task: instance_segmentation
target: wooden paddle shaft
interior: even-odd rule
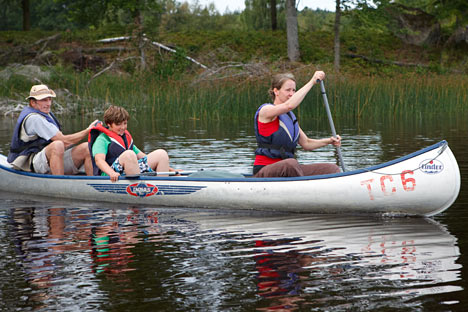
[[[316,81],[318,82],[320,81],[320,85],[321,91],[323,97],[324,103],[328,118],[331,129],[332,135],[336,138],[337,136],[334,124],[329,106],[323,80],[319,80]],[[336,149],[338,156],[343,172],[345,172],[346,171],[343,159],[341,152],[341,148],[338,146],[336,146]]]

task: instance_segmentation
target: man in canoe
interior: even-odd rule
[[[169,157],[167,153],[164,149],[158,149],[147,155],[141,151],[133,144],[133,140],[127,129],[129,114],[124,108],[116,106],[111,106],[104,112],[104,121],[107,127],[100,124],[92,128],[90,132],[88,141],[91,154],[94,171],[94,175],[109,175],[112,182],[116,182],[121,174],[132,175],[153,171],[162,172],[174,171],[169,165]]]
[[[52,99],[56,97],[56,93],[45,85],[35,85],[31,88],[29,96],[25,99],[29,100],[29,105],[23,109],[19,116],[13,133],[8,160],[16,169],[44,174],[49,173],[56,175],[71,174],[75,174],[79,173],[79,169],[84,163],[84,168],[87,175],[92,175],[92,166],[91,159],[86,142],[74,146],[87,136],[92,126],[97,120],[94,121],[85,129],[75,133],[66,135],[61,132],[61,125],[51,111]]]
[[[322,163],[302,165],[294,158],[297,144],[301,145],[306,150],[313,150],[331,144],[335,146],[340,146],[341,142],[340,136],[321,139],[309,139],[300,127],[292,110],[297,108],[316,82],[325,79],[325,73],[317,70],[309,82],[296,92],[296,81],[293,75],[289,73],[274,75],[269,92],[274,102],[261,105],[256,112],[254,124],[258,147],[255,152],[256,157],[254,162],[253,173],[255,177],[292,177],[336,173],[341,171],[337,165],[329,163]]]

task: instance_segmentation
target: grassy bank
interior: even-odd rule
[[[146,47],[146,70],[140,71],[137,44],[131,41],[108,44],[97,43],[98,39],[122,35],[123,29],[102,29],[91,32],[80,31],[60,33],[59,37],[46,43],[34,44],[39,38],[55,37],[53,32],[0,32],[0,48],[10,53],[1,54],[0,76],[14,63],[41,65],[44,76],[34,73],[28,75],[13,73],[6,78],[1,76],[0,99],[2,106],[16,107],[18,103],[24,103],[31,85],[42,81],[58,92],[57,108],[62,107],[64,113],[100,115],[110,103],[123,106],[134,112],[144,112],[158,118],[176,120],[197,119],[250,118],[260,104],[269,101],[267,93],[272,73],[291,71],[295,73],[300,88],[317,68],[327,72],[326,90],[334,116],[358,119],[380,117],[396,118],[411,115],[462,114],[466,112],[468,76],[464,67],[446,67],[457,62],[457,57],[447,57],[443,66],[440,60],[441,51],[402,45],[396,38],[375,33],[370,29],[359,36],[350,29],[343,30],[341,74],[334,74],[332,62],[333,36],[330,31],[320,30],[300,33],[301,63],[286,62],[285,52],[287,48],[285,32],[279,31],[241,31],[237,32],[219,31],[190,31],[160,34],[157,40],[172,47],[177,47],[177,53],[169,53],[150,45]],[[297,111],[299,117],[323,116],[323,101],[318,89],[314,88]],[[369,59],[345,57],[350,50],[357,54],[372,51]],[[189,56],[208,66],[209,71],[187,60],[184,56]],[[100,66],[94,68],[86,67],[87,62],[97,58],[101,60]],[[69,58],[76,54],[84,63],[78,68]],[[122,50],[101,53],[96,50],[118,47]],[[392,65],[392,61],[422,65],[418,66]],[[38,58],[40,51],[49,52],[46,58]],[[444,51],[445,55],[457,55],[455,51]],[[111,64],[117,65],[101,74]],[[388,61],[375,64],[376,59]]]
[[[121,105],[134,112],[143,112],[159,119],[181,120],[194,119],[216,119],[221,120],[225,117],[232,119],[250,118],[260,104],[269,101],[267,90],[269,86],[269,78],[243,79],[228,79],[216,81],[194,83],[193,80],[184,79],[171,81],[161,81],[155,75],[143,74],[129,76],[103,75],[91,80],[92,73],[85,72],[79,73],[69,70],[56,68],[46,82],[52,89],[60,91],[56,102],[72,114],[100,114],[110,104]],[[328,98],[334,116],[354,119],[384,117],[396,118],[419,114],[424,115],[461,114],[466,113],[468,100],[468,77],[464,75],[442,75],[410,73],[383,77],[329,74],[325,83]],[[0,95],[23,102],[32,83],[28,79],[14,75],[0,86]],[[318,86],[309,93],[304,102],[297,110],[298,116],[310,118],[323,115],[323,101]],[[300,88],[317,68],[303,67],[295,72]]]

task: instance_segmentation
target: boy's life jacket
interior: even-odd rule
[[[258,116],[261,108],[266,105],[274,105],[267,102],[259,107],[255,115],[254,127],[255,129],[255,134],[258,146],[255,152],[256,155],[262,155],[273,159],[282,158],[280,159],[294,158],[296,147],[298,143],[300,133],[297,119],[293,112],[289,112],[278,116],[279,122],[279,129],[269,136],[263,136],[259,133],[258,124]]]
[[[105,159],[107,163],[111,166],[118,157],[125,151],[133,148],[133,140],[129,132],[125,129],[125,133],[121,136],[110,130],[107,127],[103,126],[101,122],[98,122],[90,131],[88,137],[88,146],[92,161],[93,167],[93,175],[101,175],[102,172],[96,164],[95,159],[92,153],[92,147],[97,138],[101,133],[105,133],[111,140]]]
[[[52,140],[46,140],[36,135],[28,135],[24,127],[26,119],[35,114],[39,115],[46,119],[47,121],[61,130],[61,125],[52,113],[47,114],[35,109],[30,106],[28,106],[23,109],[18,118],[13,132],[12,137],[9,154],[7,160],[10,163],[16,168],[25,171],[33,171],[32,164],[32,156],[41,151],[46,146],[52,142]]]

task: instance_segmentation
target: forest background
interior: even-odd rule
[[[272,74],[287,71],[295,73],[299,84],[304,83],[318,69],[326,71],[330,94],[334,103],[333,114],[362,117],[372,113],[398,115],[424,110],[434,112],[463,112],[468,102],[468,2],[464,0],[379,0],[336,0],[336,12],[305,8],[299,11],[295,0],[245,0],[245,10],[219,13],[213,4],[206,5],[168,0],[0,0],[0,105],[6,114],[20,111],[31,84],[44,83],[59,91],[58,112],[96,113],[112,103],[137,111],[150,109],[151,113],[179,118],[220,118],[229,112],[229,118],[243,118],[252,114],[252,107],[268,100],[267,91]],[[444,103],[441,107],[427,107],[428,97],[436,97]],[[370,107],[374,102],[385,103],[380,107]],[[354,99],[352,107],[345,101],[350,98]]]

